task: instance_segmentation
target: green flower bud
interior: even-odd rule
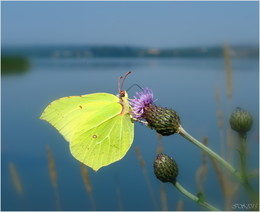
[[[154,172],[156,176],[160,181],[165,182],[169,182],[173,183],[176,182],[176,179],[178,175],[178,167],[176,162],[170,157],[162,153],[160,154],[158,154],[154,162]]]
[[[160,134],[164,136],[168,136],[179,132],[180,123],[180,119],[178,115],[174,110],[161,107],[153,104],[153,91],[147,88],[143,88],[141,92],[137,92],[133,99],[129,99],[129,103],[131,106],[131,114],[133,118],[140,121],[144,119],[148,122],[148,126],[155,130]]]
[[[230,118],[230,125],[233,130],[241,134],[244,134],[248,132],[251,128],[253,123],[253,119],[250,113],[249,112],[238,107],[231,115]]]
[[[150,105],[144,108],[143,118],[146,120],[151,128],[154,129],[160,134],[164,136],[168,136],[178,132],[180,125],[180,119],[176,111],[175,111],[171,109],[165,108],[151,104]]]

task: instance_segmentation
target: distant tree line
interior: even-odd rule
[[[72,45],[70,46],[45,46],[23,47],[19,47],[6,48],[2,47],[2,55],[13,55],[29,57],[39,57],[48,58],[53,57],[58,58],[79,57],[83,58],[94,57],[109,57],[107,58],[114,57],[147,58],[153,57],[160,58],[173,58],[182,57],[186,58],[197,57],[223,57],[223,46],[210,47],[178,48],[168,48],[164,49],[158,48],[144,48],[125,46],[78,46]],[[231,51],[231,56],[236,57],[258,57],[259,53],[257,46],[234,46],[230,47]]]

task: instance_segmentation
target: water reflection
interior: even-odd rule
[[[39,120],[40,113],[49,101],[64,96],[98,92],[117,93],[117,78],[131,69],[134,71],[125,84],[126,87],[136,83],[152,88],[155,94],[156,104],[173,108],[180,114],[183,126],[198,138],[208,137],[208,146],[221,153],[222,138],[226,141],[227,118],[230,110],[234,107],[239,106],[247,109],[255,115],[255,125],[253,131],[248,135],[250,152],[248,160],[250,170],[258,170],[258,141],[258,109],[258,59],[232,59],[232,102],[228,102],[225,89],[226,85],[225,63],[223,58],[199,59],[190,58],[182,59],[127,59],[87,58],[47,59],[31,58],[31,70],[21,77],[3,77],[2,82],[2,192],[2,210],[23,210],[13,186],[8,165],[9,161],[13,161],[22,180],[23,189],[26,193],[26,199],[31,210],[55,210],[55,197],[50,181],[50,173],[46,159],[46,143],[50,146],[55,159],[55,168],[58,174],[59,192],[63,210],[93,210],[92,197],[88,198],[85,186],[89,183],[85,171],[79,169],[79,163],[70,155],[68,143],[51,127]],[[174,211],[177,207],[186,210],[202,210],[197,204],[191,202],[174,190],[172,186],[166,184],[162,187],[153,174],[152,163],[156,153],[163,151],[176,159],[180,169],[179,179],[183,185],[195,192],[202,189],[196,185],[196,173],[204,163],[200,151],[177,135],[157,139],[156,132],[148,129],[140,124],[136,124],[134,145],[124,159],[96,172],[89,170],[88,174],[95,196],[95,202],[97,210],[118,210],[118,200],[125,210],[154,210],[152,199],[134,150],[134,146],[139,147],[146,165],[146,172],[160,208],[164,207]],[[212,162],[208,160],[207,178],[199,182],[206,194],[207,199],[221,208],[225,208],[225,202],[222,188],[219,183]],[[245,200],[245,193],[240,189],[235,201]],[[218,124],[217,111],[221,111],[221,119]],[[258,189],[258,181],[255,177],[253,185]],[[128,94],[131,98],[136,90],[132,89]],[[224,148],[223,152],[230,156],[228,149]],[[120,185],[115,182],[115,174],[118,178]],[[216,86],[219,88],[216,95]]]

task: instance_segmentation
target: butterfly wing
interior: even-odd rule
[[[93,94],[78,96],[70,96],[58,99],[52,102],[46,107],[41,116],[40,119],[45,120],[51,124],[54,127],[64,136],[66,140],[70,142],[74,133],[80,129],[83,125],[87,129],[98,124],[101,120],[101,119],[105,120],[110,118],[120,113],[121,109],[120,104],[114,104],[119,102],[119,98],[111,94],[105,93],[95,93]],[[109,111],[109,113],[106,112]]]
[[[134,133],[134,124],[133,124],[129,113],[121,114],[122,106],[119,98],[111,94],[103,93],[96,93],[87,95],[64,97],[50,103],[44,111],[40,118],[47,121],[59,131],[70,144],[71,153],[75,158],[96,170],[103,166],[110,164],[122,158],[126,153],[132,144]]]
[[[97,125],[90,129],[86,130],[81,130],[74,134],[70,147],[71,152],[74,157],[83,163],[92,168],[96,171],[100,168],[104,166],[108,165],[123,158],[131,146],[133,141],[134,135],[134,125],[129,114],[121,115],[119,114],[107,120],[101,122]]]

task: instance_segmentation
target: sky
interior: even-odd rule
[[[73,44],[82,45],[122,45],[161,48],[176,47],[204,46],[219,45],[226,43],[235,45],[240,44],[247,44],[254,45],[258,44],[259,34],[259,6],[257,1],[242,1],[232,2],[224,1],[212,2],[208,1],[194,2],[184,2],[168,1],[162,2],[146,1],[140,2],[136,1],[130,2],[92,2],[88,1],[72,2],[35,2],[30,1],[26,2],[1,2],[1,25],[2,46],[31,45],[69,45]]]

